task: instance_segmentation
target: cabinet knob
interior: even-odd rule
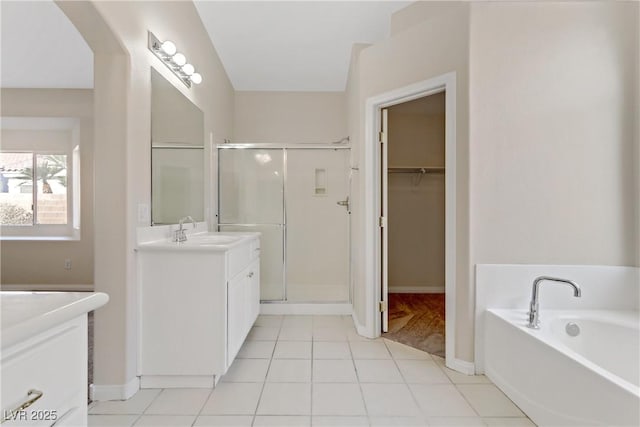
[[[254,272],[250,272],[248,275],[249,279],[250,278],[254,276]]]

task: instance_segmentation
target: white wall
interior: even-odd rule
[[[354,186],[359,195],[354,201],[352,220],[354,227],[354,309],[357,320],[363,326],[373,322],[373,313],[367,313],[365,270],[372,268],[364,256],[364,244],[367,231],[363,228],[366,216],[372,214],[362,209],[362,197],[372,197],[365,192],[364,171],[364,159],[362,149],[364,134],[364,106],[366,99],[382,93],[454,71],[457,75],[457,101],[458,110],[456,115],[457,171],[456,203],[457,253],[456,267],[458,306],[456,323],[460,325],[456,353],[461,358],[471,360],[472,348],[470,344],[471,331],[465,332],[472,320],[472,300],[468,254],[469,239],[468,226],[468,55],[469,39],[468,34],[469,6],[465,3],[450,3],[444,7],[439,3],[432,5],[428,2],[417,2],[400,12],[423,16],[421,21],[393,34],[391,38],[361,50],[352,61],[348,82],[349,114],[349,129],[354,145],[355,164],[361,169],[354,176]]]
[[[2,284],[10,284],[25,285],[25,289],[32,289],[32,285],[50,284],[65,285],[93,285],[93,246],[94,242],[93,211],[93,91],[88,89],[4,89],[0,93],[2,115],[6,117],[65,117],[78,118],[80,122],[79,136],[81,163],[81,232],[79,241],[2,241],[1,280]],[[64,269],[65,259],[72,259],[72,269],[68,270]],[[6,139],[2,143],[6,148]]]
[[[240,91],[235,93],[234,123],[233,131],[235,143],[328,143],[339,140],[347,136],[346,98],[344,92],[268,92]]]
[[[95,289],[110,294],[110,303],[96,313],[95,383],[111,398],[117,393],[129,394],[132,389],[122,388],[123,384],[135,385],[137,340],[136,260],[134,250],[136,225],[149,225],[148,218],[138,221],[138,204],[150,205],[151,170],[150,127],[150,66],[154,67],[204,112],[205,137],[207,145],[206,155],[210,157],[209,134],[213,134],[213,144],[232,137],[233,89],[192,2],[59,2],[60,6],[85,38],[94,52],[95,64],[96,160],[96,214],[95,218],[96,250]],[[203,76],[203,83],[188,90],[147,48],[147,33],[148,29],[162,40],[171,38]],[[205,202],[212,200],[209,191]]]
[[[639,265],[638,179],[638,43],[639,4],[630,2],[589,2],[543,3],[520,2],[473,4],[471,18],[471,76],[470,107],[471,155],[472,263],[510,263]]]

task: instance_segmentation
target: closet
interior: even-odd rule
[[[444,357],[445,224],[445,93],[442,92],[387,108],[388,132],[387,144],[388,256],[388,277],[389,325],[386,337]]]

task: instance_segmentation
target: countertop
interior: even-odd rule
[[[234,247],[261,236],[261,232],[206,232],[204,233],[196,233],[188,235],[186,242],[174,242],[170,239],[165,239],[150,241],[138,244],[136,251],[157,251],[198,252],[206,251],[211,252],[224,252]],[[218,241],[220,242],[209,241],[208,238],[217,236],[222,237],[229,237],[229,241]]]
[[[1,348],[4,349],[10,346],[64,322],[105,305],[109,299],[108,294],[97,292],[35,292],[13,291],[0,291],[1,320]]]

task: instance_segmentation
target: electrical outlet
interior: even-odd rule
[[[66,270],[70,270],[72,267],[72,260],[70,259],[65,259],[64,266],[64,267]]]

